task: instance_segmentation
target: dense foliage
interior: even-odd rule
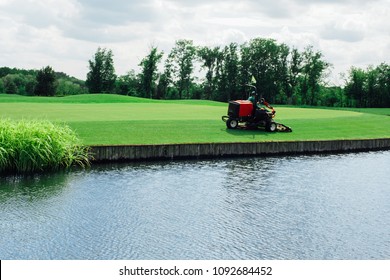
[[[116,78],[113,59],[113,54],[111,50],[103,49],[99,47],[92,60],[89,60],[89,66],[90,70],[87,75],[86,84],[88,88],[90,93],[108,93],[113,92],[115,84]]]
[[[355,107],[390,107],[390,65],[383,63],[376,67],[368,67],[366,70],[353,67],[350,71],[345,89],[345,93],[348,101],[348,106]]]
[[[143,97],[152,98],[154,94],[155,87],[155,83],[158,77],[157,72],[158,68],[158,64],[161,60],[164,52],[158,52],[157,47],[152,47],[150,52],[148,56],[143,59],[139,65],[142,69],[139,76],[140,86],[140,96]]]
[[[27,173],[51,170],[57,170],[63,168],[67,168],[74,164],[78,164],[83,166],[88,163],[88,151],[79,144],[79,140],[75,134],[68,126],[62,125],[55,125],[48,121],[28,121],[24,120],[15,122],[7,119],[0,119],[0,173],[8,172]]]
[[[28,70],[5,67],[0,67],[0,93],[16,94],[29,96],[34,95],[48,95],[41,92],[37,89],[38,84],[44,82],[37,74],[41,72],[40,76],[43,74],[44,70],[49,71],[49,77],[52,73],[49,69],[54,70],[49,66],[48,66],[40,70]],[[48,81],[51,83],[55,90],[54,94],[55,96],[74,95],[87,93],[87,90],[85,86],[85,82],[61,72],[54,72],[55,77],[55,81],[52,80],[52,76]]]
[[[164,53],[151,46],[149,54],[141,60],[139,74],[132,69],[127,74],[116,77],[112,50],[99,48],[89,63],[89,71],[85,82],[69,77],[62,73],[56,73],[56,86],[55,95],[69,95],[88,92],[93,93],[112,93],[157,99],[201,99],[223,101],[246,98],[251,90],[248,84],[255,84],[260,95],[273,103],[299,105],[313,105],[347,107],[390,107],[390,66],[385,63],[363,69],[352,67],[346,78],[344,87],[326,86],[325,79],[332,65],[325,60],[323,54],[309,45],[302,50],[279,43],[272,39],[256,38],[241,45],[234,43],[224,46],[211,47],[205,46],[195,46],[192,40],[178,40],[163,62]],[[38,71],[12,69],[4,67],[0,69],[0,92],[25,95],[46,95],[39,87]]]
[[[34,90],[35,95],[40,96],[54,96],[56,91],[57,83],[55,73],[53,69],[49,66],[48,66],[44,68],[43,68],[37,72],[37,74],[36,79],[37,83]]]

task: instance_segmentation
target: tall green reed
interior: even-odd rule
[[[64,124],[54,124],[45,120],[26,120],[14,121],[7,119],[0,119],[0,173],[10,172],[25,173],[48,171],[68,168],[73,165],[85,166],[89,164],[89,158],[88,149],[80,144],[80,141],[74,131]]]

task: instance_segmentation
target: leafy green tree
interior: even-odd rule
[[[35,70],[29,70],[13,68],[5,67],[0,67],[0,78],[4,77],[10,74],[16,74],[27,75],[31,75],[35,76],[37,71]]]
[[[159,76],[157,88],[156,94],[156,98],[159,99],[166,99],[166,97],[168,90],[169,84],[169,80],[167,76],[167,73],[164,72]]]
[[[0,84],[1,82],[0,92],[24,95],[34,95],[34,90],[36,83],[36,70],[27,70],[12,68],[2,67],[0,70]]]
[[[344,90],[340,87],[330,87],[320,86],[320,92],[319,103],[321,106],[336,107],[344,107],[346,106],[345,101],[345,97]]]
[[[302,100],[304,104],[309,105],[317,105],[316,103],[318,99],[320,90],[320,83],[322,79],[324,72],[331,65],[323,59],[323,54],[319,51],[314,51],[313,46],[307,46],[302,54],[303,58],[303,64],[301,81],[301,88]]]
[[[348,97],[349,105],[355,107],[390,107],[390,66],[384,63],[383,63],[376,67],[371,66],[366,69],[351,67],[345,89],[346,96]]]
[[[141,96],[144,97],[152,98],[158,76],[157,72],[158,68],[158,64],[161,60],[164,52],[159,52],[156,47],[151,47],[150,53],[143,59],[139,65],[142,69],[140,74],[141,92]]]
[[[302,63],[303,59],[297,48],[293,48],[290,53],[290,60],[288,69],[287,82],[285,89],[286,94],[287,98],[287,102],[289,105],[293,104],[293,97],[297,95],[298,94],[297,89],[299,81],[299,77],[302,71]]]
[[[229,101],[229,100],[242,98],[239,85],[240,81],[240,70],[239,72],[240,62],[238,52],[238,45],[235,43],[231,43],[224,47],[218,58],[216,78],[217,82],[217,87],[218,91],[216,96],[214,96],[214,100],[223,101]]]
[[[115,87],[116,78],[112,51],[105,48],[101,48],[99,47],[92,60],[89,60],[89,68],[90,70],[87,75],[86,85],[88,88],[90,93],[112,93]]]
[[[70,95],[74,95],[83,94],[87,93],[87,92],[86,88],[80,85],[80,84],[68,79],[62,78],[58,80],[57,95],[65,95],[63,96]]]
[[[240,46],[240,57],[238,69],[239,73],[238,80],[239,78],[239,91],[241,94],[240,99],[244,98],[248,98],[249,94],[252,90],[246,85],[254,83],[253,82],[253,77],[250,71],[251,62],[250,55],[250,51],[248,47],[247,48],[247,43],[246,43]]]
[[[275,100],[276,102],[284,104],[288,102],[288,91],[291,87],[290,80],[290,70],[289,72],[290,64],[289,58],[290,56],[290,48],[285,44],[278,45],[278,49],[279,47],[278,53],[278,57],[275,74],[276,79],[275,86],[276,93]],[[288,85],[286,89],[286,84]]]
[[[390,65],[385,63],[381,63],[380,65],[376,67],[377,71],[377,75],[378,93],[379,94],[378,101],[379,106],[377,107],[385,107],[389,108],[390,106]]]
[[[116,92],[117,94],[133,96],[138,96],[138,92],[140,85],[140,84],[139,80],[134,71],[133,69],[126,74],[118,77],[116,81]]]
[[[193,80],[192,76],[194,68],[194,62],[196,53],[196,49],[194,45],[192,40],[178,40],[168,56],[168,60],[166,63],[166,68],[167,78],[172,81],[178,90],[179,98],[182,99],[185,92],[187,99],[190,95],[190,87]]]
[[[200,47],[197,51],[197,55],[199,58],[202,64],[201,68],[206,69],[206,79],[204,85],[204,95],[205,99],[211,99],[214,94],[216,86],[215,72],[217,66],[220,53],[220,48],[218,47],[211,48],[206,46],[204,47]]]
[[[366,77],[367,81],[366,90],[367,91],[366,96],[365,107],[390,107],[389,99],[390,97],[390,66],[383,63],[378,66],[374,67],[373,66],[369,67],[366,71]]]
[[[375,107],[379,106],[379,100],[381,93],[380,95],[379,90],[378,79],[377,81],[378,74],[377,69],[373,67],[369,67],[367,70],[366,75],[366,94],[364,102],[364,106],[367,107]]]
[[[346,93],[349,99],[349,106],[356,107],[362,107],[364,102],[363,102],[365,94],[365,89],[364,89],[366,81],[366,75],[364,70],[359,68],[353,67],[350,69],[349,76],[349,80],[346,85],[345,89]]]
[[[271,39],[256,38],[251,40],[241,46],[241,55],[243,63],[248,68],[243,70],[248,72],[250,76],[247,74],[242,73],[247,77],[253,76],[256,81],[256,87],[260,96],[274,103],[275,98],[278,93],[280,85],[278,76],[280,71],[280,45],[277,44],[275,40]],[[248,83],[249,79],[245,82]]]
[[[177,90],[174,87],[173,74],[173,64],[172,60],[168,57],[165,61],[164,68],[164,72],[159,76],[157,88],[157,99],[168,99],[175,98]],[[172,96],[171,92],[174,88],[175,93]]]
[[[54,96],[56,93],[57,83],[56,76],[54,71],[50,66],[46,66],[37,72],[36,80],[37,82],[34,92],[35,92],[35,95],[46,96]]]
[[[0,93],[5,93],[5,91],[3,79],[0,78]]]
[[[24,76],[24,92],[21,94],[30,95],[34,95],[35,89],[37,83],[36,76],[34,75],[29,74]]]
[[[17,94],[18,92],[18,88],[12,76],[13,75],[8,75],[3,78],[4,88],[4,92],[8,94]]]

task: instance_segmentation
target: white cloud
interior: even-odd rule
[[[123,74],[132,68],[138,70],[138,63],[146,55],[151,44],[155,45],[167,53],[178,39],[192,39],[197,45],[223,45],[233,42],[242,43],[252,38],[259,37],[273,38],[279,41],[302,49],[306,46],[312,45],[323,53],[326,59],[334,65],[334,73],[345,71],[352,65],[363,67],[367,64],[378,64],[382,62],[389,62],[388,57],[390,50],[390,22],[388,18],[390,11],[390,1],[386,0],[365,1],[361,0],[245,0],[241,1],[231,0],[134,0],[130,1],[116,0],[109,1],[101,0],[0,0],[0,66],[27,68],[40,68],[49,64],[57,70],[85,79],[88,61],[99,46],[112,49],[114,53],[115,66],[119,75]]]
[[[358,42],[363,40],[365,36],[366,29],[366,25],[362,21],[358,21],[351,19],[345,19],[347,20],[337,21],[326,24],[320,32],[321,37],[328,40],[337,40],[349,42]]]

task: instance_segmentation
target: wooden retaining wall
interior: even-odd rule
[[[319,141],[289,141],[281,142],[277,141],[273,142],[241,143],[210,143],[188,144],[144,145],[128,145],[106,146],[91,146],[92,161],[100,162],[113,161],[128,161],[145,160],[168,159],[201,158],[211,158],[241,156],[256,156],[267,155],[290,154],[326,153],[359,151],[380,150],[385,150],[390,149],[390,138],[382,139],[343,140]]]

